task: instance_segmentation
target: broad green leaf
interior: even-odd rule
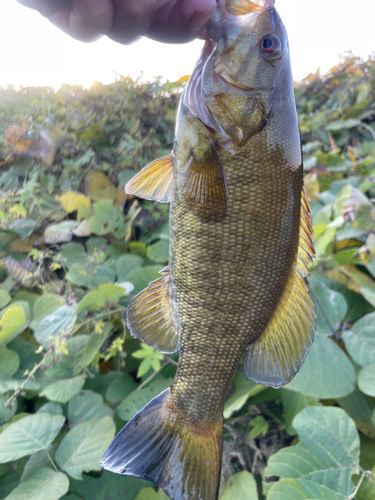
[[[356,373],[350,360],[341,348],[328,336],[316,334],[314,342],[310,351],[301,369],[293,380],[285,387],[292,390],[297,391],[307,396],[323,399],[343,397],[350,393],[354,390],[356,381]]]
[[[4,394],[0,394],[0,425],[1,425],[8,422],[14,415],[17,409],[17,401],[15,401],[12,407],[6,407],[5,405],[11,395],[11,393],[9,392]]]
[[[358,386],[361,391],[368,396],[375,397],[375,363],[371,363],[373,364],[368,365],[364,368],[358,373]]]
[[[44,396],[50,400],[55,402],[66,403],[75,395],[81,390],[85,382],[85,376],[78,376],[76,377],[67,379],[63,379],[48,385],[41,391],[40,396]]]
[[[258,500],[258,495],[256,482],[253,475],[247,471],[243,471],[234,475],[225,482],[221,488],[219,498],[219,500],[243,500],[247,498],[251,498],[253,500]]]
[[[267,496],[267,500],[347,500],[346,496],[325,486],[305,479],[282,479],[273,486]]]
[[[31,455],[26,464],[22,473],[21,480],[23,481],[24,479],[32,474],[40,468],[50,466],[52,457],[56,448],[56,444],[51,444],[45,449]]]
[[[11,297],[6,290],[4,290],[0,289],[0,309],[4,308],[11,300]]]
[[[20,363],[20,359],[16,351],[7,348],[4,344],[0,344],[0,371],[10,376],[14,375],[17,371],[19,367]]]
[[[83,368],[89,366],[95,358],[101,347],[107,338],[113,327],[112,323],[107,322],[102,329],[102,333],[97,333],[95,330],[91,333],[84,347],[81,358],[79,361],[79,367]]]
[[[152,266],[147,266],[149,267],[142,268],[131,273],[127,277],[127,281],[131,282],[134,286],[134,290],[133,293],[134,295],[138,293],[148,287],[149,283],[161,277],[159,272],[161,268],[156,267]]]
[[[321,333],[330,333],[330,330],[326,320],[322,312],[322,308],[334,329],[337,331],[345,317],[347,310],[347,304],[344,296],[340,293],[331,289],[321,280],[319,275],[314,275],[309,279],[309,284],[316,296],[312,295],[312,298],[316,301],[317,319],[316,321],[317,331]]]
[[[113,283],[115,280],[115,271],[111,268],[105,264],[101,265],[93,265],[89,262],[84,265],[73,264],[67,273],[66,278],[71,284],[87,288],[98,286],[105,283]]]
[[[297,434],[296,430],[292,427],[292,422],[295,416],[302,410],[307,407],[311,406],[315,406],[319,405],[318,398],[309,397],[302,394],[298,392],[283,388],[282,388],[280,392],[283,405],[284,413],[284,419],[286,430],[289,435],[295,435]]]
[[[77,310],[77,314],[85,310],[90,311],[94,311],[103,308],[106,303],[110,303],[124,296],[124,290],[122,287],[109,283],[102,285],[96,290],[87,294],[81,301],[78,305]]]
[[[34,331],[42,320],[44,318],[52,314],[55,310],[64,305],[64,299],[58,295],[50,294],[46,294],[37,299],[34,304],[33,309],[33,319],[30,326]]]
[[[229,419],[234,412],[240,410],[246,403],[248,399],[252,397],[265,390],[264,386],[259,384],[255,384],[247,380],[244,374],[243,365],[240,365],[235,375],[233,380],[233,384],[235,389],[235,393],[225,402],[224,413],[224,418]]]
[[[76,395],[69,401],[68,410],[68,419],[70,426],[76,425],[84,421],[101,418],[107,416],[113,416],[113,410],[104,404],[102,396],[92,391],[82,391]]]
[[[111,382],[106,392],[105,396],[107,400],[112,403],[117,403],[121,401],[137,388],[137,383],[133,379],[133,378],[126,374],[122,374],[121,378],[117,378]]]
[[[24,308],[20,305],[10,305],[6,310],[2,311],[0,322],[0,343],[5,342],[9,342],[12,340],[27,327],[28,323],[26,313]]]
[[[101,470],[100,460],[105,451],[112,440],[115,432],[115,426],[111,417],[105,415],[105,417],[84,422],[74,427],[62,440],[56,452],[55,459],[58,465],[73,478],[77,479],[81,479],[82,472],[87,472],[91,470]]]
[[[140,269],[143,262],[142,257],[132,254],[127,253],[119,258],[116,262],[116,273],[118,282],[127,281],[128,275],[131,273],[136,271]]]
[[[355,422],[359,430],[365,435],[375,440],[375,422],[370,421],[375,410],[375,400],[372,398],[364,394],[356,387],[352,393],[343,398],[338,399],[337,402]]]
[[[123,214],[108,201],[102,200],[96,203],[94,207],[94,215],[89,220],[91,232],[100,235],[105,235],[112,232],[117,239],[123,239],[125,232],[125,223]]]
[[[90,337],[87,335],[79,335],[68,340],[65,347],[68,352],[67,354],[61,354],[55,366],[48,369],[45,373],[46,377],[59,378],[63,378],[72,377],[78,374],[82,367],[81,368],[80,362],[87,343]]]
[[[136,497],[135,500],[169,500],[169,497],[164,493],[162,489],[160,489],[156,492],[152,487],[146,487],[148,488],[143,488]]]
[[[17,379],[13,378],[6,374],[0,371],[0,394],[3,394],[9,391],[14,391],[18,387],[23,384],[24,390],[33,391],[37,391],[40,387],[40,383],[30,380],[29,379],[26,383],[24,379]]]
[[[21,457],[35,453],[48,447],[57,435],[65,421],[65,417],[61,415],[54,415],[46,413],[38,413],[38,414],[27,416],[9,425],[0,435],[0,463],[16,460]]]
[[[161,240],[147,247],[147,257],[151,260],[155,262],[163,264],[167,262],[168,262],[169,256],[169,242],[165,240]]]
[[[44,347],[48,349],[50,344],[50,340],[52,340],[56,337],[63,338],[70,334],[74,327],[76,322],[76,304],[72,304],[70,305],[64,305],[55,310],[55,311],[42,319],[36,329],[34,335],[37,341]]]
[[[357,364],[364,366],[375,362],[375,313],[371,313],[362,318],[353,325],[350,331],[345,331],[343,334],[343,338],[345,342],[345,345],[350,355]]]
[[[265,471],[265,476],[278,476],[282,479],[306,479],[324,486],[347,497],[354,491],[354,485],[351,480],[352,474],[356,472],[359,462],[359,437],[354,423],[342,409],[331,407],[308,407],[300,412],[293,421],[293,425],[299,436],[299,441],[297,445],[281,449],[269,459],[268,465]]]
[[[64,221],[50,226],[45,230],[44,235],[45,243],[48,245],[53,245],[59,243],[67,242],[71,241],[73,235],[72,232],[78,225],[78,222],[73,220],[66,220]]]
[[[65,267],[69,269],[74,264],[82,265],[88,262],[88,256],[83,245],[77,242],[69,242],[61,246],[61,250],[60,254],[62,258]]]
[[[170,381],[165,379],[159,379],[159,380],[152,382],[144,388],[135,390],[128,395],[117,408],[116,411],[118,415],[122,420],[127,421],[131,420],[150,400],[157,396],[163,391],[170,385]]]
[[[43,467],[36,471],[19,484],[6,498],[6,500],[57,500],[68,491],[69,485],[69,481],[66,475],[60,472],[56,472],[52,469],[47,467]]]
[[[37,413],[49,413],[58,415],[62,415],[63,413],[62,407],[60,404],[52,402],[48,402],[42,406],[37,410]]]

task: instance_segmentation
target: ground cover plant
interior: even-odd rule
[[[119,76],[114,84],[105,86],[96,82],[89,90],[65,85],[56,94],[49,88],[0,89],[0,494],[2,500],[116,500],[167,500],[163,492],[147,482],[102,471],[99,460],[114,436],[149,400],[170,385],[179,355],[165,356],[132,338],[126,328],[125,314],[128,301],[157,277],[168,260],[168,206],[136,199],[124,193],[124,185],[139,169],[153,159],[169,153],[172,144],[175,113],[186,78],[174,83],[143,83]],[[317,256],[309,284],[318,312],[316,339],[301,371],[288,386],[277,391],[247,382],[240,364],[226,402],[224,451],[220,500],[265,499],[374,500],[375,489],[375,58],[365,61],[349,56],[325,76],[311,75],[296,87],[305,165],[305,182],[311,201]]]

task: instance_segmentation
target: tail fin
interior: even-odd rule
[[[123,428],[110,445],[102,459],[102,464],[104,468],[112,472],[132,476],[151,481],[162,488],[167,495],[173,500],[217,500],[219,490],[222,450],[222,421],[218,422],[212,432],[203,434],[194,432],[176,418],[171,418],[167,406],[169,395],[169,389],[167,389],[149,403]]]

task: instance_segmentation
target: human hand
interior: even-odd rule
[[[71,36],[81,41],[90,42],[104,35],[122,44],[129,44],[143,36],[162,42],[177,43],[187,42],[195,38],[207,38],[205,28],[216,7],[216,0],[16,0],[21,4],[36,10],[46,17],[55,25]]]

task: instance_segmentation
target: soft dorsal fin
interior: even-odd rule
[[[245,375],[251,381],[276,388],[280,387],[286,384],[294,377],[301,367],[308,353],[312,343],[315,329],[315,320],[316,314],[314,305],[309,295],[307,285],[304,278],[309,274],[307,265],[312,262],[315,255],[312,225],[308,197],[303,187],[301,203],[300,238],[298,252],[295,264],[278,305],[273,316],[262,335],[253,343],[249,345],[248,351],[245,360]]]
[[[227,189],[223,167],[214,146],[211,146],[207,152],[199,159],[192,156],[185,167],[182,190],[187,205],[194,214],[203,219],[216,221],[222,219],[226,216],[228,197]]]
[[[163,157],[152,162],[146,166],[134,177],[128,182],[125,188],[126,193],[145,199],[165,203],[171,202],[173,198],[173,192],[174,178],[172,153],[170,155]]]
[[[176,329],[172,314],[172,307],[169,295],[169,269],[165,268],[161,273],[162,277],[152,282],[146,289],[141,292],[130,301],[127,311],[127,325],[132,335],[148,345],[164,353],[172,353],[179,349],[179,335]]]

